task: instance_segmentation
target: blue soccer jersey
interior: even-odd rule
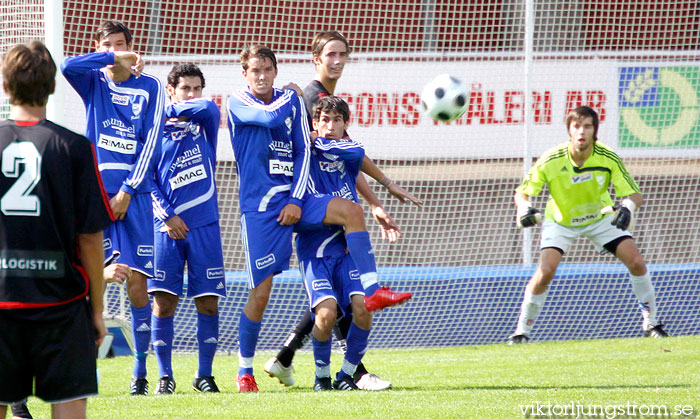
[[[261,212],[270,211],[279,211],[285,204],[292,203],[301,207],[308,183],[309,173],[309,132],[305,106],[295,91],[274,89],[272,101],[267,105],[253,96],[249,90],[234,92],[228,101],[229,125],[232,143],[239,179],[239,198],[242,213],[253,211]]]
[[[335,140],[317,137],[314,142],[314,149],[312,150],[309,189],[310,193],[322,193],[358,202],[356,187],[356,181],[360,171],[364,157],[364,149],[360,142],[348,139]],[[336,228],[300,231],[297,235],[297,255],[300,260],[306,260],[326,256],[336,256],[345,254],[346,245],[342,228]]]
[[[86,107],[87,119],[86,136],[95,144],[97,155],[98,165],[106,191],[110,194],[115,194],[121,190],[130,194],[151,192],[155,159],[159,152],[160,139],[163,129],[164,92],[160,81],[155,77],[145,74],[116,83],[110,79],[102,68],[114,64],[114,54],[110,52],[95,52],[80,56],[67,58],[60,67],[65,77],[81,97]]]
[[[167,119],[161,145],[161,154],[158,158],[155,179],[155,186],[152,193],[156,231],[164,227],[164,221],[176,215],[183,219],[189,228],[194,228],[218,221],[219,217],[215,178],[217,140],[220,117],[219,107],[212,101],[204,98],[172,103],[166,109],[165,114]]]

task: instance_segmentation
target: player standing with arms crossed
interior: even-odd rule
[[[161,154],[158,158],[153,193],[153,204],[155,219],[155,244],[156,276],[148,279],[149,293],[153,293],[152,341],[159,367],[160,379],[155,394],[172,394],[175,389],[171,360],[174,331],[174,314],[183,288],[185,261],[188,267],[188,296],[193,297],[197,311],[197,334],[199,363],[192,387],[199,392],[219,392],[212,373],[212,365],[219,338],[218,299],[226,294],[218,205],[215,180],[216,154],[220,114],[219,108],[213,101],[201,98],[206,79],[195,64],[181,64],[173,67],[168,76],[166,89],[172,103],[165,110],[166,121]]]
[[[333,94],[350,52],[349,43],[343,35],[336,31],[325,31],[316,35],[312,42],[312,54],[316,72],[315,80],[311,81],[304,90],[305,103],[308,114],[312,116],[312,109],[319,99]],[[271,376],[288,386],[294,385],[292,361],[296,351],[303,346],[304,340],[311,333],[314,323],[308,310],[287,339],[277,355],[266,362],[265,371]],[[357,190],[371,207],[374,218],[380,225],[382,237],[394,242],[401,236],[398,227],[387,213],[361,173],[356,180]],[[364,282],[367,309],[372,311],[403,303],[412,297],[410,293],[395,293],[387,287],[380,288],[376,280]],[[391,194],[402,202],[409,201],[420,207],[422,202],[385,176],[369,157],[364,156],[362,169],[385,186]],[[383,390],[391,388],[391,382],[382,379],[376,375],[367,371],[364,365],[360,362],[354,377],[358,388],[365,390]],[[352,321],[350,317],[342,316],[335,329],[337,338],[340,342],[345,339]]]
[[[48,96],[54,92],[56,67],[46,46],[36,41],[28,45],[16,45],[4,54],[2,62],[3,86],[10,98],[10,120],[0,122],[0,150],[2,169],[0,180],[0,254],[0,350],[4,355],[0,369],[0,417],[5,417],[8,404],[20,402],[32,393],[51,404],[53,418],[86,418],[86,398],[97,394],[96,349],[106,333],[103,319],[102,232],[113,220],[94,158],[94,150],[87,139],[45,119]]]
[[[550,192],[541,234],[541,252],[537,269],[527,285],[516,330],[507,342],[511,345],[525,343],[529,340],[529,335],[545,301],[549,284],[553,279],[562,257],[576,238],[583,236],[589,238],[600,253],[610,252],[623,262],[630,272],[630,279],[643,316],[643,331],[645,336],[660,337],[667,336],[656,316],[657,312],[654,289],[645,262],[628,230],[636,210],[642,203],[642,195],[639,188],[615,152],[597,141],[599,121],[598,114],[589,107],[581,106],[570,112],[565,119],[570,138],[568,142],[546,152],[540,157],[516,191],[514,198],[517,208],[517,223],[519,227],[531,227],[541,222],[541,213],[530,206],[529,197],[538,195],[546,183]],[[613,217],[604,212],[614,204],[608,192],[610,183],[614,185],[616,196],[624,198]]]
[[[117,221],[105,231],[105,265],[117,261],[130,267],[133,275],[125,282],[131,306],[132,326],[135,348],[135,362],[130,389],[131,395],[144,395],[148,393],[148,382],[146,378],[146,360],[151,334],[151,311],[146,278],[154,276],[152,186],[156,158],[160,153],[160,140],[163,132],[164,91],[158,78],[142,73],[143,63],[140,56],[132,51],[132,35],[128,28],[121,22],[105,21],[98,29],[94,43],[96,51],[82,56],[66,58],[62,66],[63,74],[82,98],[87,111],[87,124],[86,135],[96,147],[98,164],[105,188],[110,197],[110,204]]]

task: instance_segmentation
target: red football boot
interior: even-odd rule
[[[365,305],[367,310],[371,312],[379,310],[396,305],[403,304],[412,298],[412,293],[408,292],[404,293],[399,293],[393,292],[388,286],[383,286],[370,296],[369,297],[365,296]]]

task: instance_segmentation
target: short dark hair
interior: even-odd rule
[[[102,39],[107,37],[112,34],[119,33],[124,33],[127,44],[131,44],[133,39],[131,32],[127,26],[123,23],[116,21],[107,20],[101,23],[97,30],[95,34],[95,39],[98,43]]]
[[[318,121],[322,112],[330,113],[334,111],[340,114],[343,118],[345,123],[349,121],[350,115],[349,107],[346,101],[339,97],[330,95],[328,96],[321,97],[313,107],[312,111],[313,115],[313,120]]]
[[[268,58],[272,61],[275,70],[277,70],[277,61],[274,53],[269,47],[261,45],[254,45],[250,46],[246,46],[243,50],[240,55],[240,61],[242,66],[244,70],[247,70],[249,65],[249,60],[254,57],[261,59]]]
[[[567,129],[568,130],[572,121],[576,120],[580,120],[584,118],[591,117],[594,128],[594,134],[593,138],[597,141],[597,135],[599,124],[599,117],[597,112],[591,108],[587,106],[579,106],[568,113],[565,120]]]
[[[167,77],[167,82],[169,86],[177,87],[180,77],[199,77],[201,81],[201,87],[204,88],[205,86],[205,79],[202,72],[198,66],[192,63],[182,63],[174,66],[169,73]]]
[[[49,95],[53,93],[55,89],[56,66],[49,51],[44,44],[38,41],[32,41],[29,45],[19,44],[12,47],[2,56],[2,68],[3,84],[9,96],[10,104],[15,105],[45,106],[48,100]]]
[[[344,43],[346,47],[348,56],[350,53],[350,47],[346,37],[337,31],[323,31],[315,36],[311,44],[312,54],[315,57],[319,56],[322,53],[323,49],[327,43],[335,40],[340,41]]]

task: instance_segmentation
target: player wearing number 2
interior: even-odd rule
[[[46,47],[37,41],[27,45],[16,45],[4,54],[2,62],[3,87],[10,97],[10,120],[0,122],[0,146],[2,173],[0,177],[0,350],[2,357],[0,372],[0,417],[5,417],[8,404],[14,404],[33,394],[52,404],[52,417],[81,418],[86,417],[86,398],[97,394],[96,347],[107,333],[103,321],[102,232],[113,220],[96,165],[93,148],[86,138],[46,120],[46,103],[55,86],[56,67]]]
[[[570,112],[565,119],[570,138],[568,142],[560,145],[542,155],[516,190],[514,198],[517,208],[517,223],[519,227],[531,227],[541,222],[542,218],[539,211],[531,207],[528,197],[538,195],[546,183],[550,192],[550,197],[547,203],[541,237],[541,252],[538,267],[527,285],[516,330],[509,338],[509,344],[526,343],[535,321],[545,301],[549,284],[553,279],[563,255],[576,238],[582,236],[589,238],[601,253],[610,252],[623,262],[629,270],[633,290],[638,300],[643,317],[643,332],[645,336],[660,337],[668,336],[658,321],[654,289],[645,262],[628,230],[636,210],[642,203],[642,196],[639,188],[617,154],[597,140],[599,121],[597,113],[589,107],[581,106]],[[608,192],[610,183],[614,185],[616,197],[624,198],[613,216],[604,210],[612,207],[613,202]]]

